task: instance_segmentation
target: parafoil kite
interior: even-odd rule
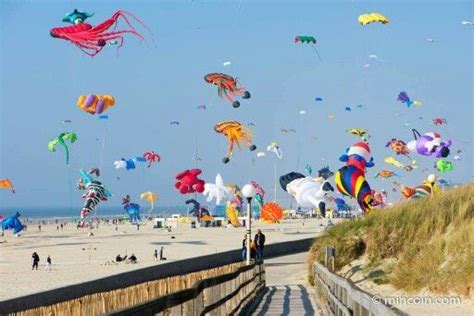
[[[423,104],[419,101],[411,101],[406,92],[405,91],[401,91],[403,92],[400,92],[397,98],[397,101],[399,101],[405,104],[408,108],[412,105],[417,106],[415,107],[419,107]]]
[[[69,149],[65,141],[69,140],[71,144],[75,142],[77,139],[77,137],[75,133],[61,133],[58,137],[52,140],[48,143],[48,150],[51,152],[55,152],[58,144],[62,145],[65,151],[66,157],[66,164],[70,165],[69,164]]]
[[[321,178],[306,177],[298,172],[291,172],[280,177],[279,181],[282,189],[290,194],[296,201],[299,206],[304,207],[319,208],[322,214],[324,214],[327,202],[328,192],[335,190],[328,181]]]
[[[344,166],[337,171],[335,177],[335,181],[338,191],[343,194],[350,197],[355,198],[359,206],[364,212],[368,212],[372,208],[373,204],[373,198],[371,189],[369,185],[365,179],[365,174],[363,170],[359,169],[354,166]]]
[[[277,142],[273,142],[268,146],[267,147],[267,151],[272,152],[276,155],[277,158],[281,159],[282,157],[282,151],[280,147]]]
[[[198,177],[203,171],[199,169],[192,169],[190,170],[186,170],[176,175],[176,179],[175,188],[182,194],[194,193],[195,192],[202,193],[204,190],[205,181],[200,179]]]
[[[204,188],[203,195],[207,197],[207,202],[211,202],[215,198],[216,205],[220,205],[227,201],[231,199],[233,193],[231,189],[224,185],[223,177],[219,174],[217,174],[215,179],[215,183],[205,183]]]
[[[55,38],[63,39],[69,41],[88,55],[93,57],[99,53],[105,46],[107,42],[118,40],[117,51],[122,47],[125,34],[131,34],[142,40],[146,39],[131,25],[130,21],[133,20],[137,22],[151,33],[150,29],[134,15],[125,11],[117,11],[108,19],[101,23],[95,26],[85,23],[85,20],[94,14],[78,11],[76,8],[74,11],[63,18],[63,22],[75,24],[71,26],[52,28],[50,31],[50,35]],[[127,24],[129,28],[123,29],[117,29],[118,24],[120,17]]]
[[[276,202],[268,202],[262,205],[260,212],[260,219],[265,222],[270,223],[276,223],[280,221],[283,217],[283,211],[279,204]]]
[[[319,59],[322,61],[322,59],[320,55],[315,46],[317,42],[317,40],[312,36],[297,36],[294,38],[294,42],[297,43],[311,44],[311,45],[313,48]]]
[[[431,196],[437,192],[440,188],[436,185],[437,179],[436,175],[430,174],[423,182],[423,184],[413,188],[402,185],[401,190],[402,195],[407,199],[417,199],[422,198],[427,196]]]
[[[150,208],[149,212],[151,212],[154,208],[154,204],[157,200],[158,202],[158,196],[156,193],[149,191],[145,192],[140,195],[140,198],[150,203],[151,208]]]
[[[161,157],[153,151],[150,152],[146,152],[143,154],[143,158],[145,158],[147,162],[148,160],[148,166],[146,167],[151,167],[151,164],[155,162],[159,162],[161,161]]]
[[[444,118],[436,118],[432,119],[433,124],[438,126],[439,125],[447,124],[447,120]]]
[[[323,98],[321,97],[315,97],[315,101],[318,102],[322,102],[323,100]]]
[[[366,142],[358,142],[353,145],[350,148],[346,149],[346,153],[339,158],[339,161],[346,162],[346,166],[353,166],[358,169],[360,169],[364,174],[366,171],[366,167],[373,167],[374,165],[373,158],[371,154],[370,148]]]
[[[131,199],[129,195],[126,195],[122,200],[122,204],[125,210],[129,216],[130,223],[134,224],[138,224],[141,220],[140,213],[140,205],[131,202]]]
[[[438,158],[446,158],[450,153],[449,148],[452,144],[451,140],[443,141],[440,134],[435,132],[426,133],[422,135],[416,130],[412,129],[415,140],[408,142],[407,146],[409,150],[425,156],[434,156]]]
[[[237,79],[229,75],[221,73],[210,73],[205,76],[204,80],[208,83],[216,85],[218,88],[218,93],[219,97],[224,97],[231,103],[234,108],[238,108],[240,105],[240,101],[234,101],[233,97],[238,97],[239,95],[243,99],[249,99],[251,96],[249,92],[245,90],[245,88],[238,83]]]
[[[178,125],[181,123],[177,121],[172,121],[171,120],[170,125]]]
[[[365,142],[370,138],[370,137],[367,130],[365,129],[357,128],[353,128],[351,129],[347,129],[346,132],[353,135],[357,136],[362,140]]]
[[[380,177],[385,178],[385,179],[390,178],[394,176],[399,176],[392,171],[388,170],[380,170],[375,176],[374,178]]]
[[[22,231],[24,227],[19,218],[21,216],[19,212],[16,212],[16,214],[10,217],[5,218],[1,220],[1,224],[2,230],[9,230],[11,229],[15,235],[16,235]]]
[[[389,23],[389,19],[385,16],[379,13],[370,13],[366,14],[363,14],[358,17],[358,22],[363,26],[367,25],[368,24],[378,22],[383,24],[387,24]]]
[[[403,155],[408,156],[408,155],[410,152],[405,142],[401,140],[396,138],[392,138],[385,146],[385,147],[389,147],[398,155]]]
[[[89,94],[91,95],[80,95],[77,101],[77,106],[83,111],[93,115],[97,114],[101,114],[108,110],[111,107],[115,105],[115,98],[111,95]]]
[[[9,179],[0,179],[0,188],[5,189],[11,190],[13,194],[15,191],[13,185]]]
[[[352,110],[350,106],[346,106],[345,109],[345,111],[351,112]]]
[[[214,126],[214,130],[218,133],[222,134],[227,137],[228,143],[228,148],[227,153],[225,158],[222,159],[223,163],[228,163],[233,152],[234,145],[236,145],[240,148],[240,142],[242,141],[246,143],[249,147],[250,151],[254,151],[257,147],[252,143],[251,137],[252,133],[250,129],[247,128],[240,123],[236,121],[222,121]]]
[[[445,173],[454,170],[454,166],[451,162],[444,159],[439,159],[436,163],[435,165],[438,171],[444,174]]]

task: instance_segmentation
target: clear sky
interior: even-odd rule
[[[174,174],[195,166],[192,159],[197,148],[204,180],[212,181],[219,171],[227,183],[243,184],[251,179],[261,183],[267,191],[267,199],[273,199],[274,157],[270,154],[258,159],[245,148],[235,152],[230,163],[225,165],[221,162],[226,150],[226,139],[212,130],[217,121],[232,119],[245,123],[254,122],[254,141],[261,151],[272,141],[278,141],[284,152],[284,158],[278,162],[278,175],[311,165],[315,170],[328,164],[335,172],[342,164],[337,158],[358,139],[344,132],[348,128],[367,128],[371,135],[370,143],[376,164],[367,175],[371,187],[390,190],[392,180],[372,179],[379,169],[390,169],[402,175],[397,181],[411,185],[419,184],[427,174],[419,172],[425,167],[433,171],[434,158],[416,156],[421,167],[410,174],[385,164],[382,159],[393,154],[383,145],[394,136],[409,142],[412,138],[411,127],[421,132],[438,131],[446,138],[453,138],[454,150],[462,149],[461,160],[455,162],[455,171],[443,177],[458,183],[472,181],[473,99],[473,27],[461,25],[461,20],[472,21],[473,1],[463,1],[132,1],[2,1],[0,7],[1,38],[0,159],[0,178],[11,178],[16,188],[17,194],[0,190],[0,207],[60,207],[72,205],[79,210],[82,206],[81,193],[74,188],[70,196],[70,175],[74,184],[78,177],[78,168],[98,167],[104,132],[104,123],[76,108],[78,95],[94,93],[115,95],[117,105],[108,111],[109,116],[101,179],[114,195],[109,205],[118,205],[121,196],[131,194],[137,202],[139,193],[150,190],[160,194],[160,205],[177,205],[186,200],[174,188]],[[53,27],[66,26],[60,19],[75,8],[96,13],[87,21],[93,24],[101,23],[119,9],[130,11],[154,31],[155,47],[147,30],[139,29],[149,39],[146,44],[131,36],[126,36],[124,46],[117,57],[114,46],[107,46],[96,58],[90,58],[68,42],[50,37],[49,30]],[[243,100],[239,109],[218,98],[216,88],[204,82],[203,77],[210,72],[225,72],[237,77],[252,94],[251,100]],[[114,169],[113,162],[122,158],[131,158],[151,150],[160,154],[163,160],[152,167],[128,171]],[[66,166],[62,149],[55,153],[47,152],[47,142],[66,130],[76,132],[79,140],[71,146],[71,167]],[[377,11],[389,17],[389,25],[373,24],[363,27],[356,22],[359,14]],[[313,35],[318,41],[317,48],[324,61],[319,60],[310,45],[293,43],[295,35]],[[405,89],[411,98],[424,102],[421,108],[407,108],[396,100],[397,94]],[[445,117],[448,123],[447,127],[435,127],[430,120],[436,117]],[[294,128],[296,133],[281,133],[280,128]],[[197,111],[197,105],[207,105],[207,111]],[[287,194],[278,187],[278,199]],[[376,54],[380,60],[368,59],[369,54]],[[170,125],[170,121],[181,121],[180,126]],[[344,106],[352,106],[352,112],[345,112]],[[322,97],[324,102],[314,102],[316,96]],[[335,114],[335,120],[328,120],[328,114]],[[391,198],[398,199],[400,193],[392,193]],[[224,61],[231,61],[231,66],[223,67]],[[72,124],[62,124],[68,118]]]

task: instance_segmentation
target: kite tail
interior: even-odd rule
[[[69,151],[68,146],[64,143],[61,144],[64,146],[66,157],[66,164],[69,165]]]

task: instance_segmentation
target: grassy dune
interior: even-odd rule
[[[384,210],[375,210],[360,220],[350,221],[338,224],[329,230],[325,236],[316,239],[311,249],[308,261],[324,262],[324,246],[336,246],[336,269],[338,270],[359,258],[365,258],[369,260],[365,268],[370,276],[370,270],[383,270],[372,280],[376,283],[388,283],[401,290],[408,292],[416,292],[425,288],[434,293],[455,293],[469,297],[474,294],[474,184],[440,193],[436,196],[408,203]]]

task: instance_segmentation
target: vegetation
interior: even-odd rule
[[[368,259],[367,270],[383,269],[383,275],[372,279],[377,284],[388,283],[399,289],[412,293],[426,288],[433,293],[455,293],[466,296],[471,296],[474,282],[474,184],[443,192],[436,196],[406,203],[384,210],[375,210],[360,220],[348,221],[337,224],[322,237],[315,240],[308,259],[310,270],[315,259],[324,263],[324,247],[333,245],[336,249],[336,271],[360,258]]]

